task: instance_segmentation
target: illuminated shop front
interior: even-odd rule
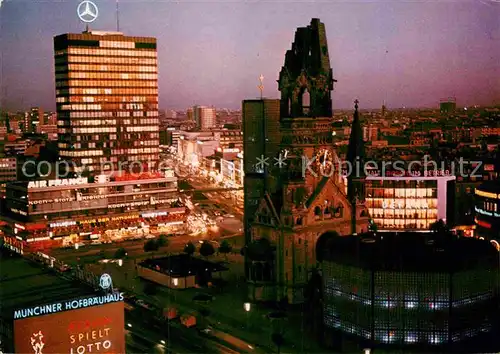
[[[500,246],[498,246],[500,241],[500,183],[490,182],[489,183],[485,183],[475,189],[474,204],[476,231],[476,236],[484,238],[491,241],[496,244],[500,252]]]
[[[484,338],[496,330],[495,314],[498,310],[498,251],[488,242],[471,238],[456,238],[443,244],[428,242],[421,238],[421,233],[410,232],[397,234],[385,233],[380,238],[347,236],[329,241],[322,265],[323,287],[323,322],[331,336],[338,339],[344,337],[357,340],[372,348],[388,346],[423,348],[435,347],[451,349],[475,339]]]
[[[366,203],[371,217],[380,230],[428,230],[431,224],[440,219],[452,225],[454,219],[454,190],[455,176],[427,177],[391,177],[369,176],[366,179]]]
[[[183,229],[186,216],[186,208],[178,201],[177,178],[159,173],[146,173],[131,179],[126,176],[118,176],[111,179],[98,176],[93,182],[85,178],[79,178],[66,180],[19,182],[9,184],[7,190],[5,225],[4,228],[6,235],[23,242],[32,251],[38,247],[43,248],[72,245],[77,242],[98,241],[116,241],[128,238],[143,237],[151,233]],[[17,248],[20,246],[14,242],[7,242]]]

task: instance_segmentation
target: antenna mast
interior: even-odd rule
[[[119,0],[116,0],[116,20],[117,32],[119,32],[120,31],[119,26]]]
[[[261,74],[259,78],[259,81],[260,83],[258,87],[260,92],[260,98],[263,99],[263,91],[264,87],[263,84],[264,76]]]

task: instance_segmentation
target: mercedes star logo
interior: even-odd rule
[[[79,17],[81,21],[88,23],[92,22],[96,20],[98,16],[98,7],[92,1],[88,0],[85,0],[79,4],[77,10],[78,17]]]

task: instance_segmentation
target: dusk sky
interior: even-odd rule
[[[264,74],[264,96],[274,98],[279,97],[276,83],[286,50],[290,48],[297,27],[308,25],[313,17],[320,18],[326,26],[331,65],[337,82],[333,95],[334,109],[352,107],[354,98],[360,99],[360,108],[379,108],[385,99],[389,108],[406,107],[437,107],[440,98],[455,96],[459,106],[500,103],[500,0],[426,1],[282,1],[275,0],[261,1],[225,0],[203,1],[120,0],[120,29],[125,35],[152,36],[158,38],[160,108],[184,109],[192,104],[213,105],[219,108],[240,108],[242,99],[256,98],[259,94],[257,87],[259,74]],[[55,110],[53,37],[58,34],[83,31],[85,26],[76,16],[77,1],[33,0],[0,0],[1,100],[0,107],[11,110],[40,106],[47,110]],[[96,30],[116,30],[115,0],[94,0],[99,7],[99,18],[90,27]]]

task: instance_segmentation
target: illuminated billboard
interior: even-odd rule
[[[14,315],[14,343],[16,353],[42,354],[59,353],[77,354],[96,353],[125,353],[124,326],[124,306],[122,294],[113,294],[107,296],[73,300],[16,311]],[[102,301],[101,297],[107,299]]]

